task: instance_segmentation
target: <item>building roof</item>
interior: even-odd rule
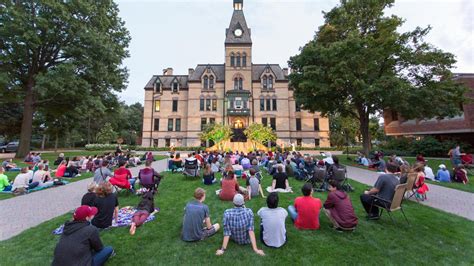
[[[171,85],[174,81],[176,79],[180,85],[178,86],[181,88],[188,88],[188,76],[186,75],[154,75],[145,86],[145,89],[153,89],[154,85],[157,81],[159,79],[163,89],[167,89],[171,88]]]
[[[233,13],[230,23],[229,27],[226,30],[226,35],[225,44],[250,44],[252,43],[251,36],[251,30],[248,28],[243,11],[241,10],[234,10]],[[240,37],[238,37],[234,35],[234,31],[239,28],[241,29],[243,33]]]
[[[216,80],[217,82],[226,80],[225,79],[225,69],[224,64],[198,64],[194,71],[189,77],[189,81],[200,81],[203,74],[206,70],[206,69],[210,68],[215,75],[216,76]]]
[[[254,81],[258,81],[265,70],[268,68],[273,72],[277,81],[283,80],[287,80],[287,78],[281,67],[277,64],[253,64],[252,67],[252,80]]]

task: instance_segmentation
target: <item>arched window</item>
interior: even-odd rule
[[[238,90],[238,84],[239,82],[237,76],[234,80],[234,90]]]
[[[209,89],[214,89],[214,76],[210,76],[209,79]]]
[[[268,89],[272,89],[273,87],[273,76],[269,75],[271,76],[268,76],[268,87],[267,85]]]
[[[231,67],[235,67],[235,57],[234,53],[231,53],[230,58],[230,63]]]
[[[155,93],[160,93],[162,92],[161,88],[162,90],[161,84],[159,80],[157,80],[155,84],[155,88],[154,86]]]
[[[240,53],[237,53],[236,66],[239,67],[241,66],[241,58]]]
[[[268,76],[264,75],[262,81],[263,89],[267,89],[267,77]]]
[[[247,57],[246,53],[243,53],[242,58],[242,66],[245,67],[247,66]]]
[[[179,90],[179,84],[177,80],[175,80],[172,87],[172,91],[173,93],[177,93]]]
[[[241,78],[239,78],[239,85],[238,83],[239,90],[243,90],[243,79]]]
[[[209,79],[207,75],[205,77],[204,75],[203,87],[204,89],[208,89],[209,87]]]

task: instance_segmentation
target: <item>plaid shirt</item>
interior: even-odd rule
[[[252,210],[247,208],[241,207],[234,207],[236,208],[229,209],[224,212],[223,224],[224,232],[224,236],[230,236],[236,243],[241,244],[249,244],[250,242],[248,231],[254,230],[254,218]]]

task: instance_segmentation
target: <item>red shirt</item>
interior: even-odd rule
[[[319,221],[319,214],[322,204],[319,198],[314,198],[311,196],[302,196],[304,197],[299,197],[295,199],[295,203],[294,205],[298,214],[295,222],[295,226],[299,229],[319,229],[320,226]]]
[[[235,194],[236,194],[239,189],[239,184],[234,180],[236,179],[223,179],[222,182],[221,187],[222,189],[219,196],[221,200],[223,200],[232,201]]]
[[[65,166],[67,165],[60,165],[57,170],[55,174],[56,177],[63,177],[65,173],[67,167]]]
[[[126,178],[129,179],[133,177],[131,173],[127,168],[121,167],[117,169],[114,172],[114,176],[126,175]]]

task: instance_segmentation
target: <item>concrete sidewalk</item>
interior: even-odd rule
[[[420,204],[428,206],[453,214],[466,218],[474,222],[474,194],[433,184],[427,184],[430,190],[427,194],[428,199],[424,201],[420,201]],[[349,178],[370,186],[373,186],[379,175],[378,173],[356,167],[347,166],[348,176]]]
[[[56,187],[43,190],[22,196],[15,197],[0,201],[0,209],[3,213],[0,217],[0,241],[8,239],[19,234],[25,230],[38,225],[51,219],[64,214],[78,207],[79,207],[82,197],[87,191],[87,186],[93,179],[89,178],[75,182],[64,186]],[[167,166],[167,160],[163,159],[152,164],[153,168],[159,172],[166,170]],[[134,176],[138,175],[138,171],[145,166],[129,168]],[[46,203],[38,205],[39,202]]]

